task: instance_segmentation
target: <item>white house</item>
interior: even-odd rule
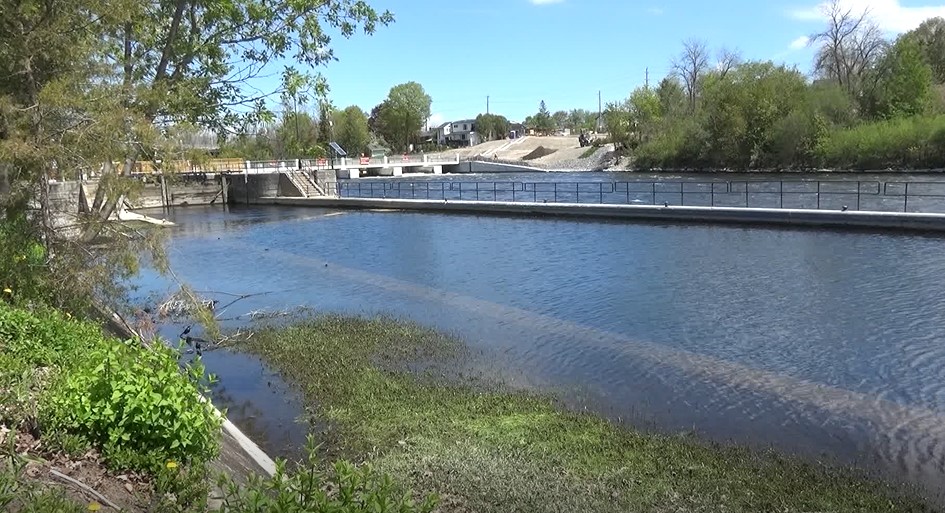
[[[446,122],[439,126],[436,130],[436,138],[437,144],[442,145],[446,145],[449,138],[452,132],[452,122]]]
[[[441,144],[452,146],[473,146],[480,143],[481,139],[476,132],[475,119],[467,119],[447,123],[440,127],[443,137]]]

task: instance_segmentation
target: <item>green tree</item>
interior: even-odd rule
[[[561,110],[552,113],[552,119],[556,129],[563,129],[567,127],[568,121],[568,115],[567,111]]]
[[[320,2],[241,0],[120,0],[105,2],[101,0],[24,0],[0,3],[0,159],[9,189],[0,199],[4,211],[0,223],[20,219],[34,200],[44,207],[43,215],[29,217],[29,237],[45,245],[43,265],[30,268],[35,272],[55,273],[60,289],[73,288],[89,292],[96,284],[111,288],[97,291],[97,297],[114,297],[115,277],[136,270],[134,252],[110,251],[101,244],[91,244],[103,234],[115,243],[144,235],[120,223],[107,222],[123,197],[134,193],[134,181],[121,178],[133,170],[139,158],[170,161],[184,153],[172,143],[175,127],[207,128],[222,134],[274,119],[264,100],[271,92],[243,86],[253,78],[272,73],[275,66],[290,59],[310,68],[333,59],[329,34],[353,35],[359,28],[368,33],[393,20],[389,13],[379,13],[361,0],[331,0]],[[81,174],[101,174],[90,214],[65,222],[82,231],[79,241],[67,238],[49,209],[46,184],[49,177],[71,178]],[[283,70],[281,90],[296,98],[324,94],[328,85],[318,76],[305,75],[290,67]]]
[[[313,157],[323,152],[318,146],[318,130],[316,122],[309,113],[288,111],[284,113],[279,123],[275,128],[275,137],[273,141],[273,156],[278,159],[289,159]]]
[[[334,131],[336,140],[349,155],[358,155],[368,151],[368,146],[371,141],[367,115],[357,106],[349,106],[343,110],[334,112]]]
[[[409,82],[392,87],[378,114],[379,129],[385,140],[397,148],[407,151],[411,143],[416,141],[425,121],[429,118],[432,101],[421,85],[415,82]]]
[[[318,127],[318,137],[325,147],[329,141],[330,143],[334,135],[333,132],[333,117],[335,113],[335,110],[331,103],[326,100],[319,102]]]
[[[656,90],[656,94],[659,100],[661,116],[669,118],[679,117],[685,114],[687,102],[686,94],[679,82],[675,77],[670,76],[661,80]]]
[[[631,147],[635,147],[649,140],[657,131],[661,116],[661,110],[659,97],[653,90],[647,87],[642,87],[633,91],[627,103],[631,131],[630,138]]]
[[[540,133],[548,134],[554,131],[555,125],[551,115],[545,104],[544,99],[540,103],[538,113],[531,117],[531,124],[534,128],[534,129]]]
[[[567,127],[571,128],[573,132],[590,132],[595,131],[597,122],[597,112],[592,113],[585,109],[573,109],[568,114]]]
[[[902,37],[915,41],[921,48],[926,61],[932,69],[935,84],[945,84],[945,19],[938,17],[926,20],[915,29],[907,33]]]
[[[479,114],[475,121],[476,130],[485,140],[504,139],[509,131],[510,122],[505,116],[493,114]]]
[[[629,101],[625,101],[620,103],[612,102],[607,104],[603,112],[603,124],[604,128],[609,135],[611,139],[618,148],[630,146],[630,142],[632,131],[632,118],[631,118]]]
[[[918,42],[909,37],[901,37],[884,56],[875,70],[877,77],[876,86],[871,95],[871,114],[878,117],[889,118],[903,116],[912,116],[924,113],[931,103],[933,74],[930,66],[926,61]]]

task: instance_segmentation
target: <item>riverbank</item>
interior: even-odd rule
[[[416,325],[387,319],[321,316],[287,327],[263,328],[239,347],[257,354],[303,390],[326,455],[362,459],[419,491],[439,493],[443,511],[931,511],[919,501],[879,483],[864,479],[852,471],[808,463],[781,455],[705,444],[686,436],[643,435],[592,416],[568,412],[546,397],[512,391],[483,378],[464,376],[453,371],[464,358],[464,347],[458,340]]]

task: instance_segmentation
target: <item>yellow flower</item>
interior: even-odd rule
[[[172,460],[168,460],[166,464],[166,468],[172,470],[177,468],[177,466],[178,466],[176,462]]]
[[[3,292],[7,294],[11,294],[14,292],[8,287],[3,289]]]
[[[101,509],[101,505],[97,502],[91,502],[88,506],[88,511],[92,512],[96,512],[100,510]]]

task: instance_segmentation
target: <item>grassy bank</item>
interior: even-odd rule
[[[404,370],[417,361],[447,361],[462,354],[462,346],[453,339],[417,326],[386,319],[366,319],[326,316],[305,320],[291,327],[264,329],[245,342],[243,347],[262,356],[289,379],[302,387],[318,424],[325,427],[320,437],[326,452],[365,460],[421,491],[439,493],[443,511],[926,511],[921,503],[899,497],[887,487],[859,479],[846,471],[818,467],[773,454],[759,454],[736,448],[709,447],[689,439],[639,434],[594,417],[566,412],[544,398],[485,387],[476,383],[446,383],[429,372],[418,374]]]

